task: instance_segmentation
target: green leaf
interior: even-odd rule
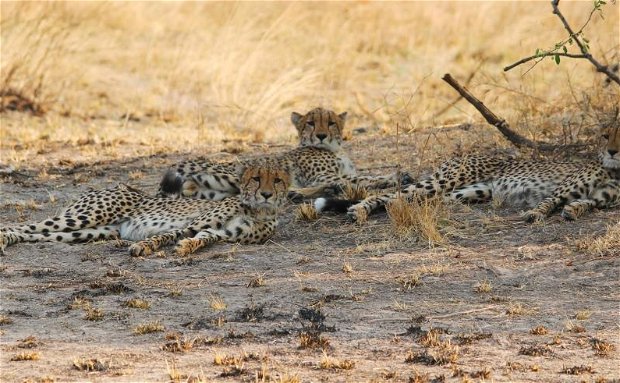
[[[555,62],[558,66],[560,63],[560,56],[556,54],[554,57]]]
[[[561,47],[563,48],[563,52],[566,54],[568,51],[566,47],[566,46]]]

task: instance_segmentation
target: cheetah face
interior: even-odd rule
[[[610,169],[620,169],[620,127],[616,126],[612,126],[604,129],[602,136],[605,144],[601,153],[603,167]]]
[[[336,114],[334,111],[324,109],[319,107],[312,110],[304,115],[294,112],[291,115],[291,120],[297,129],[300,141],[300,146],[311,146],[336,152],[340,150],[343,139],[343,130],[347,113]]]
[[[290,178],[289,174],[285,169],[265,164],[259,164],[247,168],[244,172],[241,178],[241,198],[243,202],[253,208],[274,208],[280,206],[286,201],[288,188],[290,184]]]

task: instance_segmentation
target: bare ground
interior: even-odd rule
[[[288,208],[276,237],[264,245],[248,246],[221,244],[187,258],[177,258],[169,251],[147,258],[133,258],[112,242],[73,245],[50,243],[22,244],[9,248],[0,261],[1,306],[0,311],[0,380],[8,382],[28,380],[85,381],[282,381],[296,377],[303,381],[469,381],[619,381],[620,250],[611,247],[600,256],[577,244],[604,235],[620,221],[620,210],[596,212],[575,223],[565,222],[555,216],[542,225],[529,225],[518,220],[518,212],[486,206],[452,206],[449,220],[442,227],[447,243],[433,247],[415,238],[404,238],[394,234],[385,212],[372,216],[366,225],[355,225],[338,216],[324,216],[313,222],[295,221],[293,207]],[[165,168],[187,154],[179,153],[92,164],[59,164],[41,174],[41,168],[26,169],[2,179],[1,225],[51,216],[89,187],[104,187],[124,181],[152,192]],[[414,169],[426,141],[405,136],[398,141],[372,136],[355,139],[349,147],[360,167],[376,172],[392,170],[376,168],[405,158]],[[134,330],[139,325],[158,321],[164,331],[136,336]],[[148,309],[125,307],[126,301],[138,297],[151,303]],[[10,360],[23,353],[38,353],[38,361]],[[51,158],[64,148],[58,147],[45,154]]]

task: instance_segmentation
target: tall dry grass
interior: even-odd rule
[[[559,68],[548,59],[524,76],[527,65],[503,74],[501,67],[561,39],[565,33],[547,2],[485,2],[365,3],[169,3],[147,2],[73,3],[1,2],[1,36],[2,40],[0,83],[17,89],[48,105],[49,112],[43,120],[15,114],[3,114],[0,135],[3,162],[21,163],[33,154],[27,148],[41,146],[40,141],[76,142],[80,140],[146,146],[130,155],[157,149],[200,149],[229,137],[257,141],[292,142],[295,135],[287,118],[292,110],[304,111],[318,105],[350,111],[350,126],[374,124],[391,135],[398,123],[406,132],[426,126],[480,119],[469,106],[461,104],[438,117],[434,115],[454,99],[455,93],[439,79],[446,71],[462,79],[477,71],[469,87],[500,114],[512,121],[527,120],[521,125],[531,136],[539,136],[563,121],[544,119],[552,112],[578,104],[603,79],[584,61],[563,61]],[[595,18],[586,30],[594,53],[605,62],[618,62],[618,4],[606,5],[605,19]],[[562,2],[561,7],[570,21],[578,25],[584,20],[591,6],[590,2]],[[610,98],[608,88],[594,95],[594,100]]]

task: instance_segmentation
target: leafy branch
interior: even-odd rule
[[[594,0],[593,7],[581,28],[575,32],[569,24],[564,16],[558,8],[559,0],[553,0],[551,3],[553,9],[553,13],[558,16],[564,27],[568,33],[568,37],[555,44],[554,47],[548,50],[537,49],[534,55],[522,59],[504,68],[504,71],[508,71],[521,64],[534,60],[535,62],[525,73],[529,71],[546,57],[551,57],[554,62],[559,65],[561,60],[560,57],[565,57],[582,59],[586,59],[592,63],[596,68],[598,72],[604,73],[611,80],[620,85],[620,78],[607,66],[601,64],[591,55],[590,50],[589,41],[584,34],[584,30],[590,22],[594,14],[597,13],[603,18],[602,7],[606,4],[606,0]],[[568,46],[577,45],[581,53],[577,54],[568,53]]]

